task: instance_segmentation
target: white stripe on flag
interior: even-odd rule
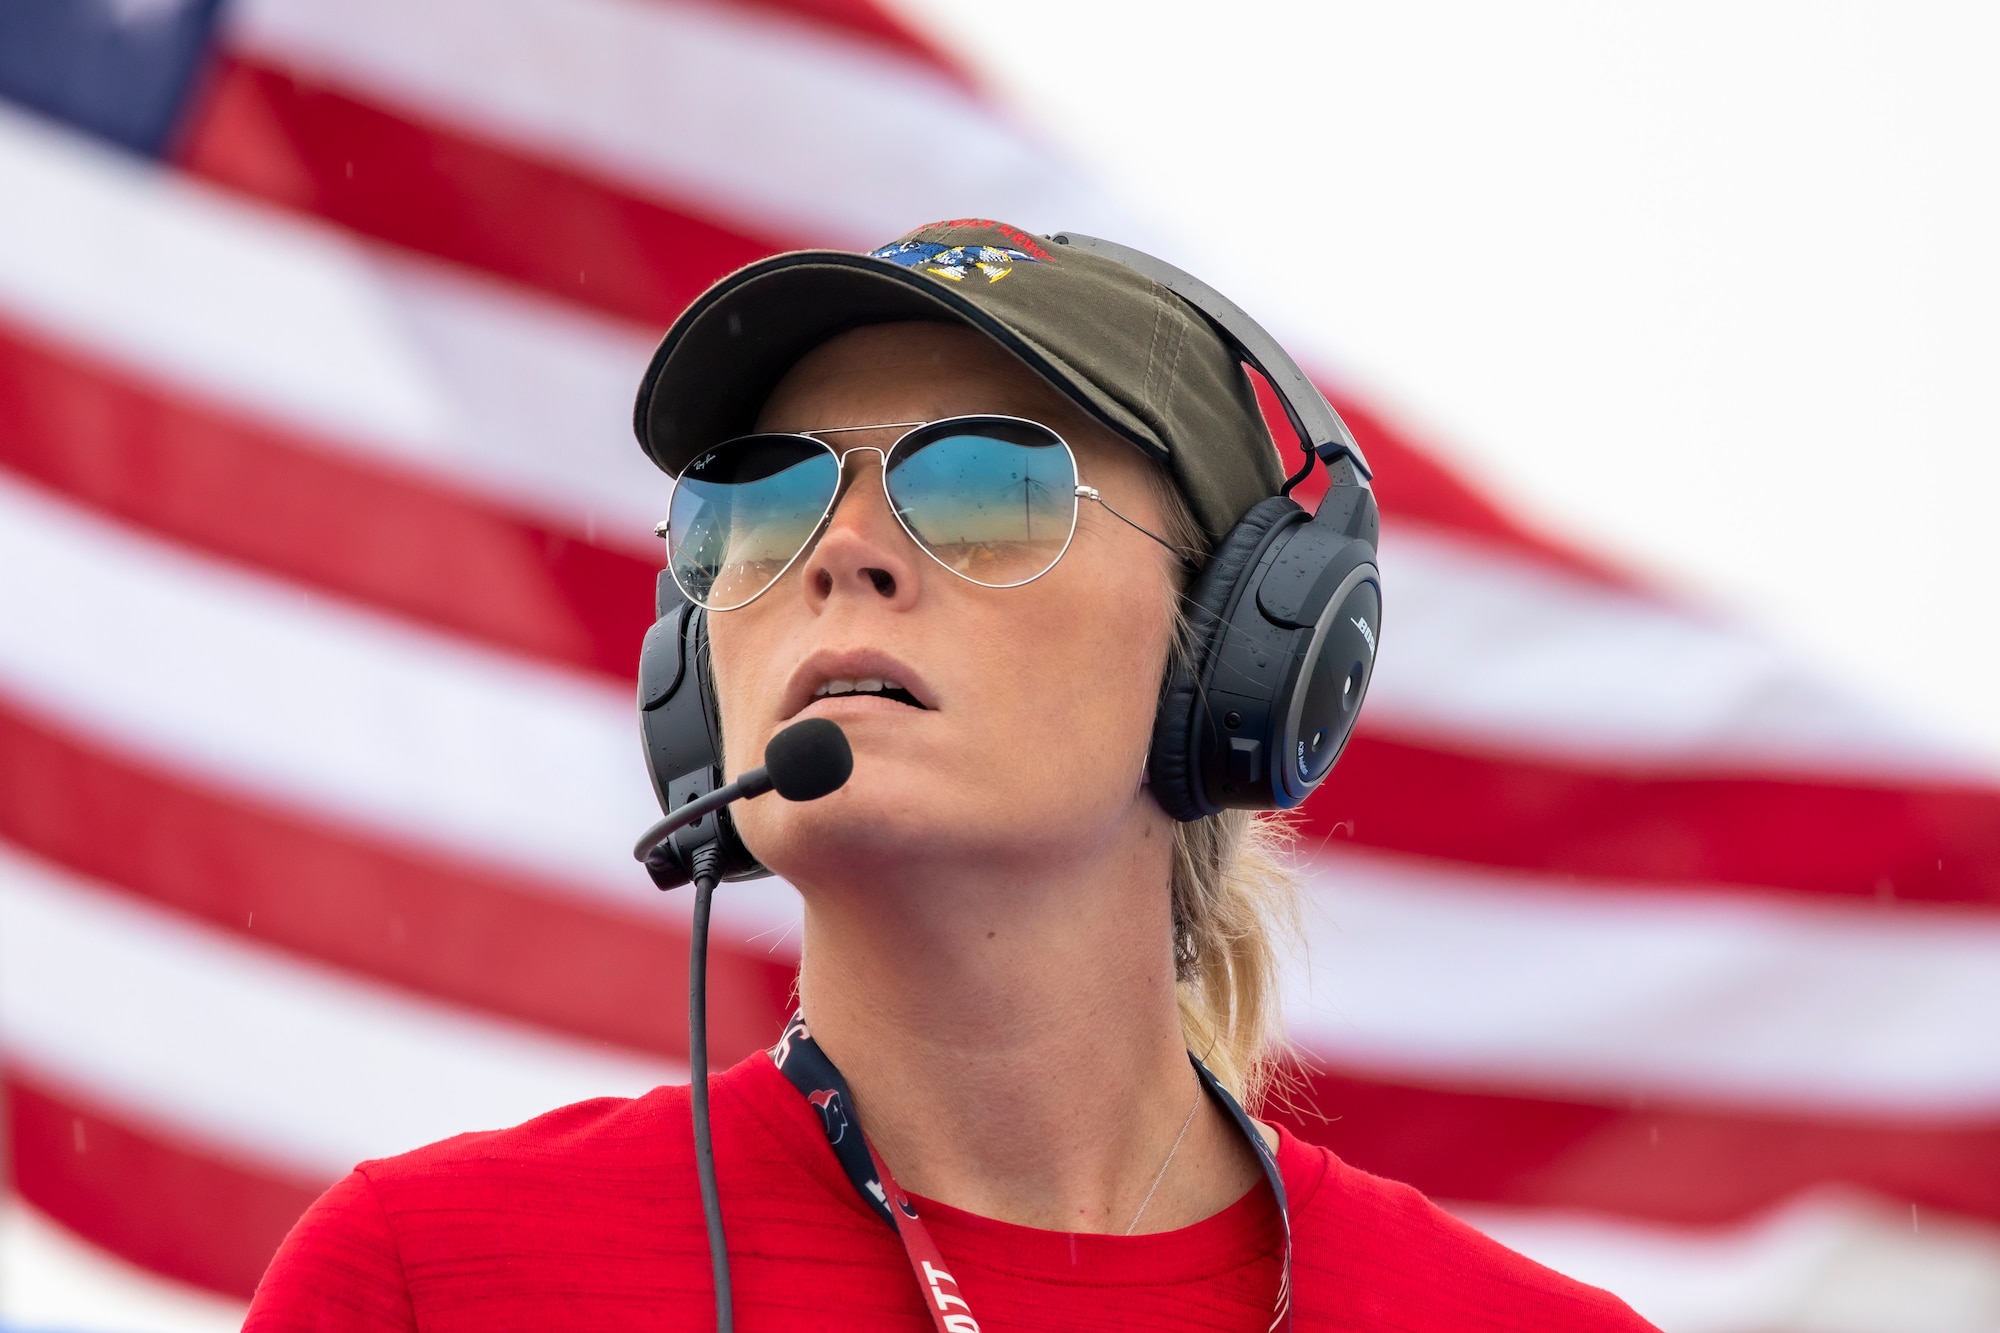
[[[638,446],[632,427],[633,401],[658,336],[513,287],[469,278],[461,270],[383,250],[376,255],[381,288],[399,316],[399,334],[411,341],[434,392],[449,405],[450,428],[426,463],[461,492],[500,495],[515,506],[548,516],[588,538],[664,561],[653,527],[665,514],[670,483]]]
[[[2000,775],[1972,752],[1885,710],[1880,703],[1826,683],[1746,626],[1612,588],[1421,525],[1391,524],[1381,547],[1386,589],[1381,666],[1368,694],[1369,729],[1433,741],[1449,749],[1490,749],[1621,766],[1843,773],[1881,784],[1902,777],[1952,777],[1991,782]]]
[[[2000,920],[1960,910],[1772,900],[1694,888],[1678,891],[1538,880],[1384,856],[1327,852],[1314,862],[1307,937],[1311,968],[1288,973],[1287,1023],[1294,1040],[1341,1065],[1501,1090],[1575,1093],[1618,1100],[1641,1093],[1686,1095],[1765,1108],[1888,1114],[1920,1118],[2000,1114]]]
[[[685,1080],[685,1070],[585,1043],[561,1040],[369,984],[110,892],[0,845],[0,1037],[9,1056],[143,1124],[159,1124],[251,1161],[330,1181],[360,1160],[400,1152],[470,1129],[503,1127],[575,1101],[602,1095],[634,1096],[667,1081]]]
[[[1682,1229],[1597,1216],[1455,1204],[1451,1211],[1501,1242],[1571,1277],[1613,1291],[1667,1333],[1858,1333],[1891,1329],[1901,1333],[1991,1333],[2000,1314],[2000,1228],[1837,1189],[1801,1196],[1749,1222],[1730,1227]]]
[[[265,800],[349,821],[483,861],[497,861],[604,888],[608,901],[649,908],[644,876],[629,859],[630,840],[657,816],[641,757],[632,693],[590,678],[478,648],[147,538],[0,476],[0,566],[31,575],[0,580],[0,690],[102,742]]]
[[[283,217],[128,157],[0,104],[0,305],[59,336],[167,380],[324,434],[352,435],[417,453],[446,432],[450,410],[419,373],[422,360],[400,331],[359,248],[336,231]]]

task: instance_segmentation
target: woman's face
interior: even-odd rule
[[[1149,840],[1164,859],[1170,822],[1140,786],[1169,641],[1177,566],[1169,552],[1090,502],[1082,502],[1074,542],[1048,575],[1018,588],[986,589],[947,571],[911,542],[886,505],[875,453],[848,459],[850,482],[817,546],[755,603],[710,617],[710,637],[730,774],[754,767],[774,733],[801,718],[830,717],[845,730],[855,754],[854,774],[844,788],[818,803],[794,804],[772,796],[736,806],[738,830],[766,865],[797,882],[957,864],[1032,875],[1036,861],[1071,864]],[[1050,426],[1072,445],[1081,478],[1123,514],[1154,532],[1164,530],[1149,466],[1136,448],[1096,424],[1009,354],[971,330],[945,324],[903,323],[865,327],[834,338],[804,358],[775,389],[758,423],[761,430],[804,430],[993,413],[1029,418]],[[923,705],[820,691],[827,682],[869,679],[898,683]],[[901,431],[880,429],[825,437],[838,449],[887,448]]]

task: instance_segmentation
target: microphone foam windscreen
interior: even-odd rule
[[[787,801],[808,801],[820,799],[841,787],[852,773],[853,757],[849,743],[839,726],[827,718],[813,718],[796,723],[779,732],[768,744],[764,758],[773,787]]]

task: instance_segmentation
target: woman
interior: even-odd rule
[[[825,800],[741,802],[732,818],[747,850],[799,888],[805,908],[799,1015],[777,1045],[713,1081],[714,1140],[738,1329],[1015,1329],[1644,1329],[1616,1299],[1541,1269],[1448,1218],[1417,1195],[1248,1118],[1272,1041],[1274,949],[1291,907],[1269,827],[1239,810],[1179,823],[1149,787],[1149,752],[1190,569],[1284,478],[1235,354],[1189,306],[1116,263],[976,220],[928,227],[870,256],[785,255],[727,279],[676,322],[642,388],[638,429],[653,458],[680,475],[670,545],[682,589],[704,607],[729,773],[756,766],[773,735],[804,717],[837,720],[853,745],[853,778]],[[716,1315],[685,1088],[589,1103],[358,1168],[298,1223],[259,1290],[249,1328],[711,1328]],[[1016,460],[1020,514],[972,492],[969,448]],[[815,472],[835,502],[825,516],[767,488]],[[928,427],[972,415],[1018,424]]]

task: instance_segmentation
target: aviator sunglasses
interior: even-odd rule
[[[692,460],[674,482],[667,519],[654,530],[665,539],[673,578],[688,599],[712,613],[742,608],[770,589],[817,540],[845,489],[845,458],[866,452],[877,456],[888,507],[911,540],[942,567],[972,583],[1000,590],[1038,580],[1060,561],[1075,535],[1080,501],[1089,500],[1190,563],[1190,555],[1111,508],[1093,487],[1080,483],[1073,450],[1053,429],[1032,420],[998,415],[966,415],[937,420],[746,435],[725,441]],[[818,436],[884,428],[906,430],[886,450],[862,446],[839,451]]]

